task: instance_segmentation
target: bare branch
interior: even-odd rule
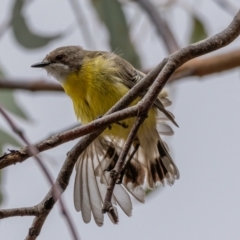
[[[137,107],[131,107],[121,111],[96,120],[90,123],[83,126],[77,127],[71,130],[61,133],[57,134],[34,145],[31,145],[39,152],[54,148],[64,143],[75,139],[94,131],[98,130],[100,126],[102,127],[106,127],[115,122],[131,117],[136,116],[137,112]],[[20,163],[24,161],[29,157],[33,156],[33,152],[29,151],[29,146],[25,146],[19,150],[10,150],[10,153],[6,154],[6,153],[0,156],[0,169],[4,168],[13,164]]]
[[[42,80],[28,81],[19,79],[17,80],[13,80],[1,77],[0,80],[0,89],[18,89],[32,91],[58,91],[63,92],[63,89],[61,85],[60,84],[56,84]]]
[[[115,213],[111,202],[112,197],[114,188],[117,180],[118,179],[123,168],[125,163],[125,160],[133,142],[139,128],[145,119],[147,115],[144,114],[148,112],[148,109],[147,109],[143,111],[138,111],[142,113],[141,114],[136,120],[131,130],[127,140],[124,145],[124,147],[120,155],[116,165],[114,169],[112,170],[111,175],[111,179],[105,198],[103,206],[103,213],[109,212],[107,213],[111,214],[112,218],[115,222],[116,224],[118,221],[118,217]]]
[[[35,206],[31,207],[22,208],[6,209],[1,209],[0,212],[0,219],[8,218],[8,217],[25,216],[37,216],[39,215],[38,206]]]
[[[208,57],[198,58],[190,61],[186,63],[175,71],[173,75],[168,82],[172,82],[179,79],[187,77],[196,76],[202,77],[207,75],[224,71],[232,69],[240,66],[240,49],[238,49],[233,51]]]

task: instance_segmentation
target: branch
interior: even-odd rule
[[[61,85],[52,83],[42,80],[35,81],[17,80],[12,80],[0,77],[0,89],[18,89],[32,91],[58,91],[63,92],[63,89]]]
[[[133,117],[137,115],[137,107],[131,107],[126,109],[125,109],[120,112],[114,113],[102,118],[96,120],[90,123],[83,126],[77,127],[71,130],[66,131],[52,136],[38,143],[30,146],[35,148],[38,153],[51,149],[69,141],[73,140],[87,134],[92,132],[98,130],[100,126],[103,127],[107,127],[115,122],[126,119],[126,118]],[[29,146],[26,146],[18,150],[10,150],[10,153],[4,154],[0,157],[0,170],[8,166],[25,161],[25,160],[34,155],[30,150],[29,152]]]
[[[175,71],[173,75],[168,82],[172,82],[186,77],[196,76],[200,77],[215,73],[216,73],[232,69],[240,66],[240,49],[238,49],[227,53],[220,54],[206,58],[206,57],[202,58],[198,58],[190,61],[186,63]]]
[[[108,187],[103,206],[103,213],[109,212],[107,213],[111,214],[112,218],[115,222],[116,224],[118,221],[118,217],[115,213],[114,209],[111,202],[112,197],[114,188],[117,180],[118,179],[123,168],[125,163],[125,160],[134,140],[138,130],[141,125],[144,121],[147,116],[146,114],[148,111],[148,109],[142,111],[138,111],[142,113],[141,114],[136,120],[131,130],[127,140],[124,145],[124,147],[120,155],[116,165],[114,169],[112,170],[110,183]]]
[[[172,53],[180,49],[174,36],[169,27],[167,23],[160,15],[156,9],[156,7],[152,5],[151,1],[147,0],[136,0],[141,7],[147,12],[150,18],[155,25],[155,26],[157,29],[158,34],[162,37],[164,43],[169,53]]]
[[[20,208],[8,209],[4,209],[0,210],[0,219],[8,218],[8,217],[25,216],[38,216],[39,214],[39,212],[37,206],[33,206],[33,207]]]

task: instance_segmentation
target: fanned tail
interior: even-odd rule
[[[170,121],[176,125],[173,114],[163,108],[171,104],[167,97],[167,95],[164,91],[157,100],[153,109],[156,113],[156,122],[151,124],[143,124],[140,129],[136,137],[138,144],[138,148],[132,146],[125,161],[125,165],[120,184],[115,185],[112,200],[112,205],[116,215],[118,215],[117,208],[117,204],[127,216],[131,216],[132,212],[132,204],[130,194],[140,202],[144,202],[145,194],[143,187],[146,183],[149,188],[154,189],[160,182],[164,187],[165,183],[172,185],[175,180],[179,178],[179,172],[168,151],[168,147],[161,139],[161,135],[172,135],[173,131],[171,127],[164,122]],[[124,140],[115,136],[115,138],[104,135],[97,138],[84,152],[79,158],[76,167],[76,175],[74,189],[74,202],[76,210],[82,212],[82,217],[85,223],[90,222],[92,214],[97,225],[102,226],[104,220],[102,210],[104,200],[110,181],[110,171],[114,169],[124,144]],[[108,215],[114,224],[115,223],[110,214]]]
[[[161,139],[159,139],[156,146],[159,154],[157,157],[148,162],[148,171],[147,178],[148,186],[152,189],[153,189],[159,181],[164,187],[166,181],[169,185],[173,185],[174,181],[179,178],[179,172],[177,167],[173,161]]]
[[[76,165],[76,175],[74,189],[74,203],[76,210],[82,212],[82,217],[85,223],[89,223],[91,219],[91,213],[95,221],[98,226],[103,226],[103,216],[102,209],[103,203],[107,190],[108,185],[110,180],[110,172],[106,171],[106,167],[112,160],[113,156],[110,158],[108,158],[107,150],[111,147],[110,142],[103,138],[99,137],[86,149],[84,153],[80,156]],[[114,189],[112,200],[113,207],[116,215],[118,215],[116,204],[124,211],[127,216],[131,216],[132,212],[132,203],[128,191],[134,195],[136,192],[136,198],[142,199],[141,198],[140,190],[137,191],[128,187],[126,188],[121,185],[116,185]],[[110,219],[114,222],[114,221],[109,214]]]

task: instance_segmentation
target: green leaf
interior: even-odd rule
[[[192,31],[190,37],[190,42],[193,43],[197,42],[206,38],[207,38],[207,33],[203,23],[202,23],[200,19],[195,16],[193,16],[193,24]]]
[[[7,144],[9,144],[19,147],[21,147],[21,144],[14,138],[6,132],[1,129],[0,130],[0,154],[2,154],[3,150],[3,146]]]
[[[133,64],[136,68],[140,68],[140,60],[138,55],[130,39],[129,33],[129,29],[126,21],[125,16],[120,3],[116,0],[92,0],[93,5],[95,8],[99,16],[107,28],[109,32],[110,38],[110,45],[112,51],[117,51],[124,54],[121,56]]]
[[[4,75],[4,73],[2,69],[0,67],[0,77],[3,77]]]
[[[58,38],[62,36],[62,34],[58,34],[50,36],[45,36],[36,34],[31,31],[28,26],[24,15],[23,14],[23,9],[25,5],[25,4],[30,1],[22,0],[15,0],[12,11],[12,19],[11,24],[13,31],[15,37],[19,44],[20,44],[24,47],[29,49],[33,49],[42,47],[49,43],[49,42]]]
[[[0,89],[0,104],[5,108],[11,112],[22,118],[26,120],[28,120],[28,118],[26,114],[20,107],[15,100],[14,94],[13,90],[6,90]],[[2,77],[4,76],[4,72],[0,69],[0,77]]]
[[[5,108],[11,112],[15,114],[23,119],[28,120],[28,118],[26,114],[21,108],[15,100],[15,98],[12,90],[0,90],[0,104]]]

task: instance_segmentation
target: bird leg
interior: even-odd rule
[[[139,141],[138,140],[137,138],[135,141],[135,143],[133,143],[133,148],[134,146],[133,152],[131,153],[124,166],[120,173],[120,175],[116,182],[116,184],[121,184],[126,170],[128,167],[133,157],[137,151],[140,145]]]
[[[125,129],[129,127],[125,122],[120,123],[122,122],[117,122],[115,123],[121,126]],[[110,131],[112,129],[112,125],[109,125],[108,128]],[[103,118],[102,117],[102,115],[101,115],[96,118],[97,119]]]
[[[125,129],[129,127],[125,122],[117,122],[115,123],[121,126]]]

